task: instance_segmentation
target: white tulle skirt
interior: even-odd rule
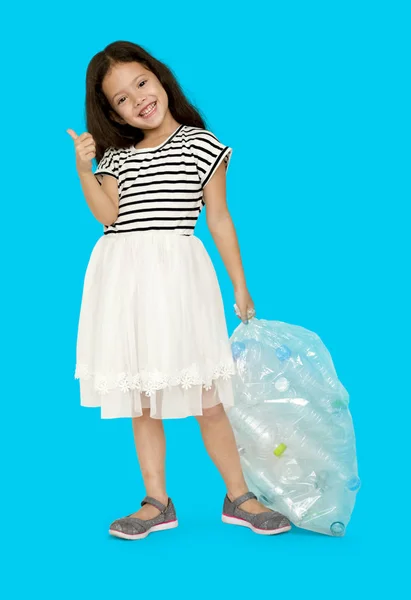
[[[101,407],[101,418],[137,417],[142,415],[142,408],[149,408],[152,418],[179,418],[203,414],[203,409],[221,403],[226,407],[232,406],[234,402],[231,376],[235,373],[235,364],[232,356],[221,293],[214,266],[201,240],[193,235],[185,236],[175,231],[142,231],[101,236],[94,247],[86,271],[79,319],[75,376],[80,382],[80,405],[88,407]]]

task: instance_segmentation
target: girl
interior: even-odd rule
[[[78,136],[73,130],[66,130],[74,141],[77,171],[85,198],[95,218],[104,225],[103,233],[93,249],[86,272],[79,321],[75,377],[80,380],[81,406],[101,406],[101,418],[131,417],[136,448],[147,495],[141,503],[141,509],[111,523],[109,534],[128,539],[142,539],[152,531],[168,529],[178,525],[174,504],[165,489],[165,441],[162,419],[196,416],[206,448],[227,486],[222,518],[225,522],[247,526],[257,533],[274,534],[291,529],[288,519],[257,502],[256,495],[248,491],[242,472],[234,434],[224,408],[234,404],[231,376],[235,373],[225,318],[221,293],[212,262],[202,242],[193,233],[200,212],[205,205],[207,223],[233,283],[235,299],[243,322],[255,315],[254,305],[246,285],[235,230],[227,207],[225,174],[232,151],[207,130],[200,114],[187,100],[169,68],[137,45],[127,42],[114,42],[93,57],[88,67],[86,81],[86,105],[87,131]],[[92,158],[97,158],[98,168],[92,173]]]

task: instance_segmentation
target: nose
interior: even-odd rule
[[[137,96],[136,99],[135,105],[138,109],[138,107],[143,105],[146,99],[146,96],[144,95],[140,97]]]

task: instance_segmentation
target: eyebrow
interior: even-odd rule
[[[137,75],[131,82],[130,85],[134,84],[135,81],[140,77],[144,75],[144,73]],[[117,96],[122,93],[122,91],[118,91],[112,98],[112,100],[113,102],[116,97]]]

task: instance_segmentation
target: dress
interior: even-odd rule
[[[234,404],[232,379],[235,369],[226,323],[221,292],[213,264],[202,242],[193,232],[199,215],[204,205],[203,188],[223,160],[227,167],[233,149],[223,145],[210,131],[181,124],[162,144],[153,148],[107,148],[95,172],[100,185],[103,176],[114,176],[119,182],[119,214],[114,224],[104,227],[104,232],[93,248],[85,274],[78,327],[75,378],[80,380],[80,405],[88,407],[101,407],[101,418],[136,417],[142,415],[142,408],[150,408],[151,418],[180,418],[203,414],[203,408],[221,403],[227,408]]]

